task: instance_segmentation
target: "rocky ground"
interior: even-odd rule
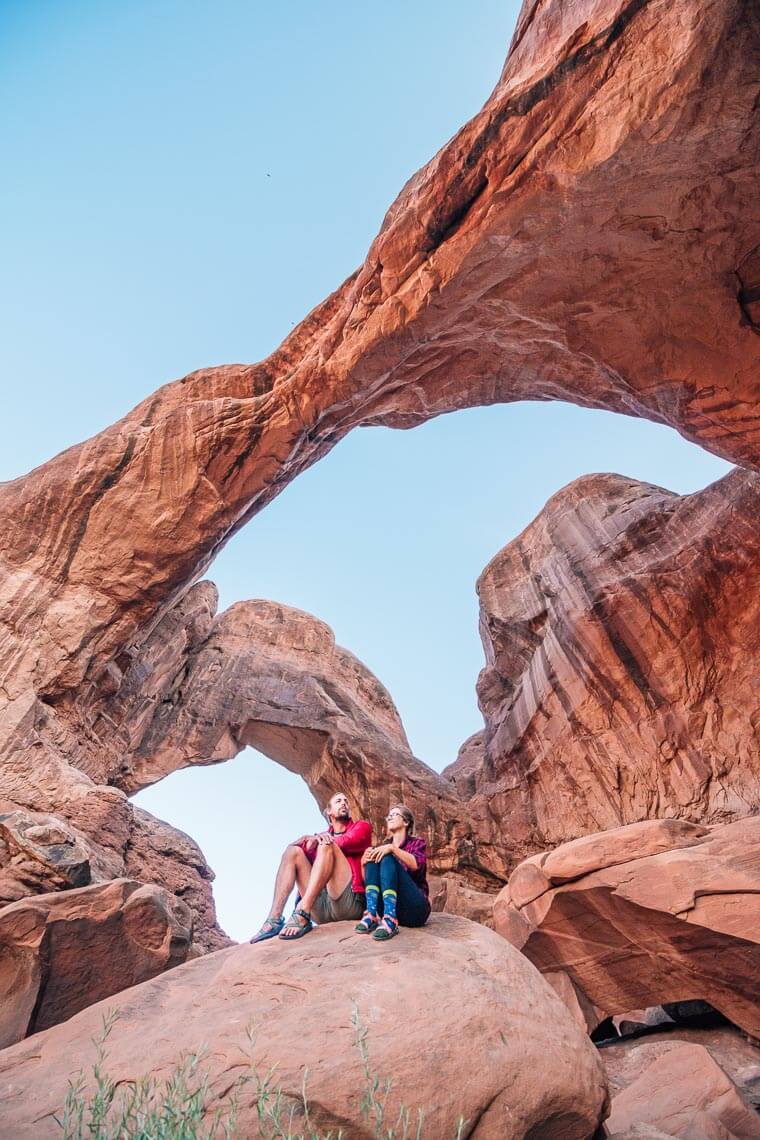
[[[0,1134],[10,1140],[54,1136],[69,1077],[90,1066],[104,1010],[118,1010],[107,1047],[116,1080],[163,1079],[185,1052],[206,1043],[211,1114],[243,1074],[277,1067],[285,1103],[297,1109],[306,1067],[316,1125],[371,1136],[361,1105],[362,1066],[352,1003],[367,1030],[373,1071],[394,1079],[390,1107],[425,1108],[429,1139],[460,1134],[482,1140],[599,1140],[600,1136],[718,1140],[760,1138],[760,912],[760,628],[757,591],[760,542],[760,124],[760,10],[753,0],[525,0],[503,72],[486,106],[403,188],[362,266],[262,363],[206,369],[165,386],[110,428],[0,489]],[[723,481],[687,497],[611,474],[589,475],[556,494],[532,524],[493,559],[477,583],[486,663],[477,687],[485,725],[442,775],[412,755],[390,693],[318,618],[263,599],[241,602],[219,615],[214,585],[200,579],[224,541],[355,425],[410,427],[444,411],[526,398],[567,400],[660,421],[738,465]],[[336,786],[377,826],[390,796],[409,802],[431,847],[436,917],[379,954],[343,926],[317,931],[305,946],[232,947],[215,919],[211,871],[194,840],[131,804],[133,793],[185,765],[221,763],[249,744],[300,774],[321,806]],[[240,1086],[240,1135],[253,1135],[265,1090],[252,1079]]]

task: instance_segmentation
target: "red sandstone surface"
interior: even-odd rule
[[[203,957],[81,1013],[73,1019],[0,1053],[0,1080],[4,1127],[16,1140],[41,1140],[61,1134],[51,1118],[65,1095],[73,1050],[85,1068],[90,1064],[103,1013],[111,1007],[120,1013],[108,1043],[108,1071],[115,1081],[132,1081],[147,1070],[165,1074],[182,1055],[206,1041],[212,1108],[254,1061],[262,1078],[273,1064],[288,1105],[300,1094],[306,1066],[313,1122],[320,1130],[349,1126],[352,1139],[369,1140],[374,1131],[361,1118],[359,1103],[366,1085],[351,1022],[353,1002],[367,1031],[372,1072],[395,1080],[389,1103],[389,1119],[395,1120],[401,1104],[426,1112],[426,1137],[455,1137],[460,1113],[471,1123],[468,1134],[482,1140],[588,1140],[606,1112],[606,1084],[596,1051],[531,964],[493,932],[459,917],[433,916],[428,929],[403,931],[391,949],[356,936],[348,924],[333,924],[319,929],[300,945],[277,941],[256,946],[245,945]],[[240,1089],[239,1135],[254,1136],[256,1085]],[[261,1027],[251,1050],[245,1033],[250,1023]],[[546,1065],[547,1042],[551,1041],[552,1062]]]
[[[112,882],[26,899],[0,909],[0,1048],[66,1020],[84,1008],[186,961],[191,944],[192,924],[190,908],[164,888],[119,878]]]
[[[11,1037],[51,1024],[103,995],[71,967],[106,975],[110,991],[175,964],[178,955],[222,947],[205,859],[191,839],[131,805],[128,794],[186,764],[220,762],[250,743],[305,777],[320,802],[339,780],[363,812],[377,816],[391,791],[412,803],[433,846],[436,903],[490,922],[492,896],[524,854],[494,910],[494,924],[538,964],[575,1019],[527,961],[489,931],[449,918],[404,936],[405,959],[352,943],[351,968],[337,927],[301,947],[236,948],[175,969],[115,1000],[125,1013],[113,1060],[124,1079],[169,1066],[183,1047],[195,1048],[199,1021],[214,1038],[215,1080],[240,1067],[234,1013],[276,1009],[283,1016],[265,1059],[280,1061],[290,1088],[322,1046],[327,1022],[341,1067],[350,1048],[336,995],[371,982],[425,1050],[433,1011],[458,1082],[420,1087],[374,1008],[368,1014],[379,1040],[376,1062],[449,1130],[460,1111],[474,1120],[469,1136],[569,1140],[591,1136],[604,1113],[604,1078],[582,1030],[599,1016],[680,998],[705,998],[751,1032],[760,1032],[758,965],[758,484],[760,417],[759,7],[747,0],[525,0],[502,76],[486,105],[401,191],[361,267],[264,362],[204,369],[160,389],[112,427],[0,489],[0,896],[0,970],[21,1002],[8,1011]],[[304,469],[360,424],[411,427],[445,411],[524,398],[563,399],[660,421],[743,468],[697,495],[681,497],[616,476],[590,476],[559,493],[531,526],[492,561],[478,584],[487,664],[478,689],[486,723],[443,778],[412,756],[390,695],[316,618],[264,601],[244,602],[217,617],[214,586],[197,581],[225,541]],[[682,1045],[618,1093],[611,1123],[624,1136],[678,1135],[695,1140],[753,1136],[736,1088],[715,1059]],[[97,1005],[0,1054],[12,1135],[42,1136],[61,1106],[72,1053],[82,1057],[102,1011]],[[355,1083],[336,1084],[329,1054],[316,1075],[320,1121],[356,1123]],[[189,906],[177,935],[175,905],[163,887]],[[304,989],[318,992],[304,1031]],[[148,899],[135,923],[134,898]]]
[[[565,972],[576,989],[603,1015],[619,1014],[663,1001],[705,1000],[754,1037],[760,1037],[760,816],[730,824],[709,827],[672,820],[650,821],[582,838],[542,855],[533,856],[518,866],[494,905],[495,929],[520,949],[545,973]]]

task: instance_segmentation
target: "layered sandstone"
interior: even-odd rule
[[[0,609],[0,745],[6,755],[28,755],[37,721],[75,689],[117,684],[121,663],[209,563],[220,546],[287,483],[360,423],[409,426],[458,407],[528,398],[564,399],[655,419],[729,458],[756,466],[760,457],[755,279],[760,227],[756,206],[758,127],[756,115],[758,12],[747,0],[575,0],[568,4],[525,4],[502,76],[486,106],[410,181],[390,209],[362,267],[309,316],[266,362],[202,370],[161,389],[105,432],[0,489],[0,544],[5,585]]]
[[[112,882],[25,899],[0,909],[0,1049],[65,1020],[89,1006],[186,961],[192,942],[192,917],[189,908],[174,895],[159,887],[119,878]],[[70,1053],[65,1060],[71,1065]]]
[[[494,894],[504,882],[499,861],[481,860],[467,807],[448,781],[413,757],[397,711],[387,690],[353,654],[337,645],[329,626],[306,613],[265,600],[243,602],[218,615],[216,587],[206,581],[197,584],[162,620],[140,648],[108,668],[109,686],[87,686],[38,720],[34,747],[38,766],[30,787],[19,756],[0,767],[0,788],[57,813],[59,832],[77,836],[91,863],[105,868],[98,880],[125,874],[166,885],[188,902],[195,916],[197,944],[209,950],[224,944],[216,923],[210,886],[213,877],[199,849],[188,837],[133,806],[126,797],[182,767],[223,762],[250,745],[301,776],[323,807],[336,787],[345,788],[356,812],[369,817],[379,835],[390,800],[407,801],[415,813],[417,830],[430,841],[437,905],[452,908],[455,894],[461,911],[479,918],[489,916]],[[36,891],[72,886],[50,870]],[[25,808],[6,817],[38,817]],[[4,880],[0,847],[0,890]]]
[[[480,627],[487,662],[477,684],[486,729],[467,743],[460,758],[446,773],[470,799],[480,837],[504,845],[513,860],[580,835],[662,815],[716,823],[760,811],[760,724],[757,695],[760,666],[760,476],[738,468],[704,490],[684,496],[616,475],[585,476],[556,494],[529,527],[494,557],[479,579]]]
[[[517,867],[494,906],[495,929],[525,953],[543,973],[565,972],[575,989],[605,1016],[669,1001],[705,1000],[754,1037],[760,1037],[760,816],[726,825],[709,827],[675,820],[651,821],[576,840],[550,852],[531,857]]]
[[[0,489],[0,886],[16,908],[75,908],[78,885],[104,896],[125,875],[163,883],[189,901],[201,949],[220,946],[206,861],[189,838],[132,807],[127,794],[185,764],[221,761],[249,743],[303,775],[320,801],[338,781],[376,819],[391,793],[412,803],[435,850],[438,902],[486,915],[489,895],[519,856],[579,834],[661,813],[712,822],[757,811],[757,719],[752,711],[757,548],[757,476],[744,471],[688,499],[607,476],[574,486],[534,524],[529,547],[497,559],[480,584],[489,661],[480,689],[487,729],[471,741],[451,783],[413,758],[386,690],[314,619],[267,602],[244,603],[217,617],[214,587],[197,581],[225,541],[294,477],[362,423],[406,427],[460,407],[529,398],[560,399],[654,419],[748,468],[760,466],[758,335],[758,9],[744,0],[552,0],[524,5],[503,74],[485,108],[404,188],[362,266],[263,363],[206,369],[166,386],[101,434]],[[755,836],[749,824],[683,832],[675,843],[608,854],[575,848],[518,870],[508,905],[496,910],[558,987],[571,983],[579,1008],[616,1012],[677,997],[705,997],[739,1024],[758,1029]],[[404,936],[404,971],[355,942],[355,989],[379,1044],[374,1060],[413,1107],[423,1097],[437,1135],[454,1129],[459,1112],[476,1121],[477,1136],[589,1137],[604,1113],[603,1081],[586,1037],[528,965],[483,929],[437,924]],[[113,1059],[119,1081],[166,1068],[202,1034],[211,1043],[212,1089],[228,1088],[243,1064],[239,1050],[246,1016],[267,1017],[267,1065],[277,1062],[291,1098],[315,1057],[319,1122],[329,1127],[358,1121],[357,1069],[346,1068],[345,949],[338,930],[318,932],[307,945],[242,948],[181,967],[120,999]],[[53,1134],[75,1052],[98,1031],[100,1007],[4,1052],[5,1120],[16,1136]],[[405,1061],[429,1047],[431,1010],[455,1086],[423,1088]],[[403,1046],[385,1029],[387,1013],[404,1027]],[[60,984],[70,977],[71,947],[61,959]]]
[[[295,945],[278,940],[256,946],[245,945],[205,956],[79,1014],[70,1021],[0,1053],[0,1086],[3,1090],[3,1127],[17,1140],[43,1140],[60,1134],[53,1117],[64,1101],[74,1052],[87,1078],[104,1012],[113,1006],[118,1015],[107,1044],[106,1072],[120,1084],[136,1080],[147,1070],[166,1075],[184,1054],[208,1046],[200,1065],[209,1076],[209,1116],[252,1065],[262,1078],[274,1068],[274,1083],[282,1088],[285,1110],[299,1102],[306,1067],[312,1126],[315,1131],[346,1129],[358,1140],[376,1134],[359,1107],[367,1086],[352,1020],[354,1006],[366,1031],[371,1073],[393,1080],[385,1122],[395,1122],[402,1104],[410,1110],[415,1128],[418,1109],[425,1109],[425,1136],[455,1137],[461,1115],[479,1140],[522,1140],[529,1135],[551,1140],[588,1140],[606,1111],[606,1086],[597,1053],[534,968],[494,933],[465,920],[435,915],[425,930],[405,930],[391,949],[357,937],[346,923],[323,927]],[[256,1104],[259,1093],[256,1081],[240,1086],[237,1132],[244,1137],[258,1132]],[[436,1064],[416,1063],[415,1058],[428,1058],[434,1041]],[[250,1047],[245,1027],[261,1027]],[[456,1081],[440,1081],[440,1072],[457,1074]]]

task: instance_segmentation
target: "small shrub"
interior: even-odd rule
[[[88,1096],[83,1072],[69,1086],[61,1117],[55,1118],[63,1133],[63,1140],[236,1140],[240,1090],[251,1085],[261,1140],[347,1140],[344,1130],[319,1132],[312,1122],[307,1090],[308,1068],[304,1072],[302,1087],[298,1097],[285,1093],[276,1078],[276,1066],[262,1076],[251,1059],[248,1071],[236,1080],[230,1093],[220,1102],[208,1123],[209,1073],[201,1068],[204,1051],[185,1055],[163,1082],[149,1076],[120,1085],[106,1073],[107,1042],[119,1014],[112,1010],[104,1019],[101,1033],[94,1040],[97,1055],[92,1069],[94,1091]],[[367,1027],[362,1024],[357,1004],[353,1007],[354,1044],[361,1059],[364,1077],[361,1112],[375,1140],[423,1140],[424,1110],[413,1113],[403,1104],[392,1124],[387,1122],[388,1099],[393,1087],[392,1079],[382,1080],[371,1068]],[[460,1116],[454,1140],[463,1140],[465,1121]],[[249,1042],[252,1048],[256,1037],[249,1031]]]

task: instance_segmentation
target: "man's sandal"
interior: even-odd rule
[[[379,941],[384,941],[389,940],[396,936],[399,931],[398,922],[387,918],[383,917],[382,921],[372,934],[373,939]]]
[[[259,931],[250,939],[250,943],[256,943],[273,938],[279,934],[285,924],[284,916],[270,916],[263,924]]]
[[[287,921],[279,934],[280,938],[290,941],[302,937],[308,933],[313,929],[313,925],[310,914],[299,907],[296,908],[291,916]]]
[[[355,927],[355,932],[362,934],[368,934],[374,931],[378,925],[378,917],[372,915],[367,911],[359,922]]]

